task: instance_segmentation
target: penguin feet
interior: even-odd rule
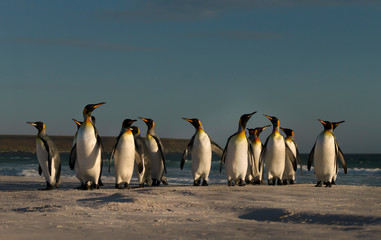
[[[330,187],[328,188],[332,187],[332,186],[331,182],[325,182],[325,187]]]
[[[200,186],[201,179],[196,179],[198,180],[194,180],[194,184],[192,185],[196,186]]]
[[[283,180],[283,185],[287,185],[287,183],[288,183],[286,179]]]
[[[207,180],[204,179],[202,185],[203,186],[208,186],[208,184]]]
[[[228,180],[228,186],[234,186],[233,180]]]
[[[253,185],[260,185],[261,183],[261,181],[257,178],[258,179],[254,179],[252,182]]]
[[[291,179],[289,182],[290,182],[290,186],[291,185],[295,184],[295,181]]]
[[[80,190],[85,190],[85,186],[84,183],[81,183],[81,186],[77,187],[73,188],[75,189]]]
[[[279,185],[279,186],[283,185],[283,181],[279,178],[277,180],[277,185]]]
[[[332,185],[336,185],[336,184],[335,180],[332,180],[331,183]]]
[[[152,186],[159,186],[160,185],[160,181],[156,179],[152,179]]]
[[[128,183],[124,182],[120,183],[117,183],[115,186],[116,189],[129,189],[130,187]]]
[[[275,180],[273,179],[268,179],[268,185],[275,185]]]
[[[322,187],[322,182],[320,181],[319,180],[315,186],[316,187]]]
[[[168,183],[166,179],[164,178],[163,177],[161,181],[163,185],[168,185]],[[160,182],[159,183],[160,185]]]
[[[53,190],[53,186],[49,183],[47,181],[47,185],[46,188],[40,189],[38,189],[44,191],[49,190]]]
[[[144,183],[140,183],[138,187],[139,188],[144,188],[145,187]]]
[[[238,186],[245,186],[245,184],[244,180],[240,179],[238,182]]]

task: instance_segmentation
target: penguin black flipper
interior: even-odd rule
[[[135,148],[135,161],[137,165],[138,169],[138,171],[140,174],[143,172],[144,166],[144,162],[143,164],[144,158],[144,151],[142,146],[137,142],[136,138],[134,138]]]
[[[234,135],[231,135],[228,139],[222,155],[220,165],[220,174],[222,171],[222,167],[224,163],[225,165],[225,161],[228,147],[229,142],[233,136],[237,135],[236,134],[232,134]]]
[[[40,138],[44,145],[46,152],[47,150],[48,156],[48,168],[49,176],[51,176],[52,161],[52,157],[48,143],[47,139],[40,137]]]
[[[183,153],[180,165],[180,169],[182,170],[184,166],[188,153],[192,149],[194,140],[196,134],[194,134],[188,144],[186,148]]]
[[[264,164],[264,159],[265,157],[267,144],[269,139],[271,135],[268,137],[267,138],[264,145],[263,145],[260,155],[259,162],[260,164]]]
[[[340,160],[344,170],[344,173],[347,174],[347,167],[344,157],[344,155],[341,150],[336,140],[335,139],[336,148],[337,146],[336,150],[336,154],[337,156]]]
[[[309,155],[307,168],[308,170],[309,171],[310,171],[312,163],[314,160],[314,154],[316,143],[316,141]]]
[[[74,170],[76,158],[77,158],[76,149],[76,145],[75,143],[71,150],[69,157],[69,165],[71,170]]]
[[[296,158],[297,164],[298,162],[300,166],[301,176],[303,176],[302,163],[300,157],[299,150],[298,152],[298,147],[294,140],[291,140],[294,142],[296,150]]]
[[[219,157],[222,157],[223,153],[224,150],[216,143],[215,142],[211,140],[211,150],[216,153]]]
[[[164,151],[164,148],[160,139],[156,136],[152,136],[155,140],[158,146],[162,159],[162,160],[164,167],[164,172],[167,173],[166,168],[165,159],[163,149]]]
[[[38,171],[38,172],[41,177],[42,171],[42,169],[40,165],[39,164]]]
[[[116,148],[118,145],[120,138],[124,132],[121,132],[117,138],[115,143],[112,149],[111,154],[109,160],[109,165],[108,172],[110,173],[111,166],[111,162],[114,156],[114,155]]]
[[[292,151],[286,143],[285,142],[286,152],[286,158],[290,161],[291,161],[293,168],[294,171],[296,171],[297,167],[297,163],[296,158]]]
[[[100,173],[98,181],[98,185],[103,186],[103,182],[101,180],[103,166],[103,162],[105,159],[105,152],[103,146],[103,144],[99,135],[97,135],[97,143],[98,145],[101,150],[101,154]]]

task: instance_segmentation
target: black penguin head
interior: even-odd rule
[[[138,120],[126,119],[125,119],[122,124],[122,128],[126,129],[130,129],[131,125],[136,121]]]
[[[101,102],[101,103],[94,104],[90,104],[86,105],[83,111],[83,115],[86,116],[90,116],[93,111],[98,107],[101,105],[105,104],[105,102]]]
[[[280,127],[279,126],[280,124],[278,118],[274,116],[269,116],[264,114],[264,116],[268,118],[271,122],[272,123],[274,128]]]
[[[150,129],[154,128],[155,124],[155,123],[152,119],[148,118],[139,117],[139,119],[143,120],[146,124],[148,128],[149,129]]]
[[[324,127],[325,130],[329,130],[329,131],[334,129],[332,122],[328,121],[324,121],[319,119],[317,120],[322,123]]]
[[[134,136],[138,136],[140,133],[140,129],[136,126],[131,126],[130,128]]]
[[[182,118],[185,120],[189,122],[197,129],[202,128],[202,124],[201,124],[200,120],[199,120],[195,118],[190,119],[186,118]]]
[[[26,123],[36,127],[38,129],[38,133],[40,133],[44,131],[45,129],[45,124],[43,122],[39,121],[35,122],[28,122]]]
[[[252,136],[259,137],[259,136],[262,132],[264,130],[269,127],[271,126],[269,125],[262,127],[258,127],[254,129],[249,129],[248,127],[249,135]]]
[[[239,129],[245,129],[246,127],[246,125],[248,121],[256,112],[257,111],[250,113],[249,114],[245,114],[240,117],[239,125]]]
[[[333,128],[334,131],[336,127],[342,123],[346,121],[341,121],[339,122],[332,122]]]
[[[292,129],[284,128],[280,127],[281,130],[285,133],[287,137],[292,137],[294,135],[294,131]]]

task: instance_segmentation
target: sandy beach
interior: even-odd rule
[[[204,187],[174,184],[152,188],[116,190],[113,182],[106,182],[102,190],[83,191],[72,189],[79,185],[75,179],[62,179],[62,188],[51,191],[40,191],[36,189],[45,187],[44,179],[37,177],[16,177],[0,176],[0,227],[1,239],[66,239],[195,239],[333,239],[379,239],[381,235],[381,187],[336,185],[331,188],[316,188],[312,185],[298,184],[291,186],[260,186],[230,187],[223,185],[215,185]]]

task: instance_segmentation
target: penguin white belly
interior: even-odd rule
[[[195,137],[193,143],[192,152],[191,150],[192,158],[192,173],[194,180],[198,180],[201,176],[204,180],[209,181],[208,177],[210,172],[211,166],[212,155],[211,148],[211,143],[209,138],[206,133],[202,132],[199,132]]]
[[[258,169],[259,169],[259,162],[260,156],[262,149],[262,144],[259,140],[257,143],[257,141],[253,143],[252,142],[254,157],[255,168]],[[253,177],[256,179],[262,180],[263,165],[262,167],[261,165],[261,169],[258,171],[253,171]]]
[[[98,182],[101,170],[101,150],[97,143],[97,141],[94,129],[92,125],[84,122],[78,132],[77,141],[77,145],[76,149],[77,153],[77,160],[79,172],[79,176],[81,176],[83,184],[89,181],[95,182],[93,183],[98,184]]]
[[[228,179],[228,181],[232,180],[236,181],[240,180],[244,180],[247,173],[248,165],[248,143],[246,137],[239,134],[239,135],[232,137],[228,144],[227,153],[225,161],[226,172]]]
[[[285,167],[285,158],[286,156],[284,139],[283,138],[280,134],[275,134],[269,138],[266,148],[265,158],[266,164],[267,179],[277,178],[282,179],[283,174]]]
[[[133,174],[134,169],[135,151],[135,146],[134,139],[133,135],[131,131],[129,131],[122,135],[120,138],[114,154],[114,169],[116,181],[116,184],[121,184],[119,183],[125,182],[129,184]]]
[[[317,181],[331,182],[336,173],[335,162],[336,160],[335,143],[333,135],[329,132],[322,132],[319,136],[316,142],[314,153],[314,169]]]
[[[164,172],[164,165],[162,161],[161,153],[160,152],[157,144],[155,140],[152,136],[148,135],[146,139],[146,142],[151,154],[151,175],[152,179],[161,180],[162,177]]]
[[[286,180],[295,180],[295,171],[294,171],[292,163],[287,158],[285,164],[285,169],[283,175],[283,179]],[[287,146],[288,146],[295,157],[296,157],[296,149],[295,145],[292,141],[292,140],[287,139],[286,142]]]
[[[41,166],[42,172],[45,178],[46,182],[47,182],[52,185],[55,185],[56,183],[56,179],[55,177],[56,173],[54,161],[53,157],[51,165],[52,163],[51,175],[49,175],[48,164],[48,153],[45,148],[44,145],[44,143],[38,138],[36,141],[36,149],[38,161],[40,166]]]

